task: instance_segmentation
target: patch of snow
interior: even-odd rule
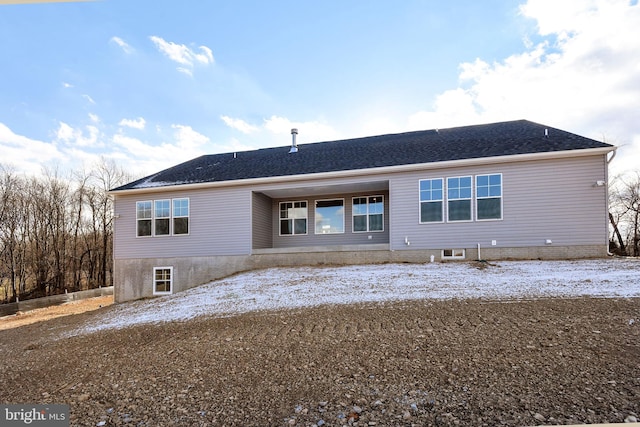
[[[149,177],[143,181],[135,185],[134,188],[148,188],[168,186],[185,184],[190,183],[187,181],[174,181],[170,182],[166,181],[152,181],[159,175],[156,174]]]
[[[120,304],[96,319],[75,334],[89,333],[105,329],[122,328],[135,325],[186,320],[205,315],[226,316],[254,311],[301,308],[329,304],[349,304],[367,302],[437,299],[471,299],[508,300],[548,298],[566,298],[587,296],[613,298],[640,297],[640,259],[604,259],[569,261],[505,261],[493,263],[481,269],[474,263],[389,264],[329,267],[309,267],[273,268],[243,273],[172,295],[141,301],[136,301]]]

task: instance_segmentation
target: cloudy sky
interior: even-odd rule
[[[613,173],[640,169],[640,7],[637,0],[461,0],[450,3],[424,0],[382,1],[232,1],[105,0],[93,2],[11,4],[0,0],[0,162],[28,174],[38,173],[43,165],[67,169],[88,167],[101,156],[115,161],[136,176],[146,175],[200,155],[289,145],[291,127],[299,128],[298,143],[510,120],[527,119],[617,145],[619,153],[611,165]]]

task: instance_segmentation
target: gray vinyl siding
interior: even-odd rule
[[[177,189],[147,194],[115,194],[115,213],[120,215],[115,221],[114,255],[116,259],[136,258],[201,257],[224,255],[249,255],[254,249],[389,243],[391,250],[408,250],[462,248],[489,247],[494,239],[498,248],[539,247],[549,238],[554,246],[591,245],[607,245],[607,216],[606,187],[593,186],[597,180],[607,180],[605,155],[595,155],[575,158],[499,163],[451,168],[445,168],[429,165],[422,171],[275,183],[256,186],[234,186],[181,191]],[[423,179],[484,174],[502,173],[503,180],[503,220],[450,223],[419,224],[419,181]],[[136,237],[135,201],[166,199],[188,197],[190,201],[190,234],[186,236]],[[352,197],[361,195],[384,195],[384,232],[352,233]],[[340,234],[316,235],[314,224],[314,201],[341,197],[345,202],[345,232]],[[300,236],[279,236],[279,201],[307,200],[308,206],[308,233]],[[373,183],[386,190],[365,192],[354,189],[366,183]],[[305,191],[314,194],[324,188],[331,189],[326,194],[307,197]],[[279,198],[268,197],[273,190],[279,193]],[[473,214],[475,219],[475,196]],[[284,196],[289,191],[292,197]]]
[[[290,199],[273,199],[273,248],[279,248],[313,246],[324,246],[366,244],[385,244],[389,242],[389,196],[387,190],[369,193],[355,193],[326,195],[311,197],[297,197]],[[381,194],[384,198],[384,231],[358,232],[353,233],[352,206],[352,198],[360,196],[376,196]],[[328,234],[315,234],[315,201],[320,200],[331,200],[334,199],[344,199],[344,233]],[[307,201],[308,210],[307,235],[280,235],[279,216],[279,203],[288,201]]]
[[[594,186],[596,180],[606,180],[606,165],[604,155],[579,158],[497,164],[478,167],[426,170],[422,173],[414,172],[390,180],[392,231],[390,246],[392,250],[413,249],[475,248],[479,242],[483,247],[491,246],[492,240],[496,240],[496,247],[513,247],[544,246],[547,239],[551,240],[553,245],[571,246],[576,245],[607,244],[606,226],[606,188]],[[456,176],[486,174],[503,173],[503,219],[491,221],[446,222],[446,199],[445,204],[445,223],[419,224],[419,179],[444,178]],[[475,219],[475,197],[472,202]],[[405,237],[410,243],[410,247],[405,244]]]
[[[253,249],[264,249],[272,247],[272,218],[273,214],[272,207],[272,199],[263,194],[259,193],[253,193],[252,198],[252,225]]]
[[[120,216],[115,219],[114,244],[114,255],[115,259],[136,258],[149,258],[251,254],[251,215],[250,211],[251,193],[247,187],[232,187],[213,190],[205,189],[186,191],[177,190],[144,194],[126,195],[117,195],[115,199],[115,213]],[[190,199],[189,234],[177,236],[143,237],[136,237],[136,201],[168,199],[185,197]]]

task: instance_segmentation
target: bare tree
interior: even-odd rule
[[[9,167],[0,165],[0,276],[1,298],[5,301],[34,297],[111,285],[112,279],[113,202],[107,191],[131,180],[130,176],[113,162],[102,159],[91,170],[75,173],[73,180],[61,177],[56,170],[45,170],[42,176],[27,177],[18,175]]]
[[[614,232],[619,242],[621,250],[631,255],[636,256],[640,256],[640,170],[623,178],[619,178],[617,184],[612,192],[612,208],[610,214],[610,219],[614,228]]]

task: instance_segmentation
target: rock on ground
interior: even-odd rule
[[[637,418],[640,411],[640,299],[604,299],[588,298],[501,302],[479,301],[428,301],[330,306],[296,310],[252,313],[223,318],[198,318],[190,321],[140,326],[63,338],[108,308],[0,331],[0,382],[5,403],[67,403],[71,407],[71,425],[199,426],[218,425],[234,426],[437,425],[524,425],[620,422]]]

